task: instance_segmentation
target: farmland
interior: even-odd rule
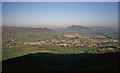
[[[92,31],[92,32],[88,34],[88,33],[84,31],[84,33],[71,32],[71,33],[66,31],[66,32],[59,31],[55,31],[43,29],[41,29],[45,31],[40,32],[42,31],[36,32],[39,30],[28,28],[24,28],[19,29],[15,27],[9,27],[6,29],[7,28],[3,28],[3,36],[2,40],[3,40],[2,46],[3,60],[7,60],[8,59],[17,57],[33,53],[47,52],[49,53],[66,54],[70,54],[87,53],[92,53],[97,54],[102,53],[113,52],[117,52],[119,48],[118,43],[118,41],[116,37],[117,34],[118,33],[114,32],[112,34],[108,32],[108,33],[104,31],[104,32],[102,35],[100,32],[100,34],[96,32],[97,33],[91,33],[96,31]],[[107,37],[110,35],[112,37]]]

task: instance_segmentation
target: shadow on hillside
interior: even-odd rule
[[[88,53],[79,54],[69,55],[71,54],[66,55],[54,54],[43,53],[31,54],[15,58],[3,61],[2,64],[3,71],[118,71],[119,69],[119,62],[120,62],[119,60],[120,52],[118,52],[116,53],[97,54],[86,54]]]

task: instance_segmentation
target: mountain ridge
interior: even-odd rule
[[[35,28],[23,27],[12,27],[6,26],[8,27],[3,27],[2,30],[3,33],[8,32],[12,32],[10,33],[15,32],[35,32],[48,33],[54,33],[54,31],[48,28]]]
[[[80,25],[73,25],[66,28],[71,29],[81,29],[79,30],[86,29],[91,29]]]

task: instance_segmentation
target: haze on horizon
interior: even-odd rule
[[[118,27],[118,3],[116,2],[3,2],[2,5],[2,25],[5,26],[9,26],[26,27],[39,27],[56,28],[62,28],[67,27],[73,25],[78,25],[90,27],[93,26],[97,26],[114,27]]]

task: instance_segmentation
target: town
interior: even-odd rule
[[[53,40],[48,40],[42,41],[44,40],[39,40],[36,42],[24,42],[24,44],[38,45],[42,46],[43,44],[47,44],[53,46],[68,47],[94,47],[99,45],[103,43],[116,43],[119,41],[115,39],[110,39],[104,36],[99,35],[95,35],[81,34],[76,33],[74,34],[66,34],[63,36],[58,36],[52,39]]]

